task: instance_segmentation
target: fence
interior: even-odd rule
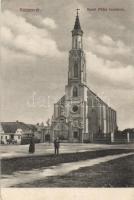
[[[110,144],[111,142],[111,134],[104,134],[100,133],[102,134],[95,134],[93,137],[93,142],[96,143],[101,143],[104,144],[102,143],[106,144]]]
[[[134,133],[124,133],[118,132],[120,133],[113,133],[101,134],[103,133],[98,134],[94,134],[93,137],[92,141],[88,141],[88,142],[107,144],[121,144],[134,143]],[[87,143],[87,141],[83,141],[86,143]]]
[[[113,143],[123,144],[128,143],[133,143],[134,141],[134,133],[117,133],[115,134],[114,135],[114,139]]]

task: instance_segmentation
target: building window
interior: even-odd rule
[[[75,104],[72,108],[72,109],[73,112],[77,112],[78,110],[78,106],[76,105]]]
[[[11,135],[11,139],[14,139],[14,135]]]
[[[74,138],[78,138],[78,132],[76,130],[74,133]]]
[[[74,67],[74,77],[76,77],[77,79],[78,75],[78,66],[77,62],[75,62]]]
[[[3,139],[3,136],[1,136],[1,139]]]
[[[18,138],[19,139],[22,137],[19,135]]]
[[[78,91],[77,87],[74,87],[73,90],[73,97],[77,97],[78,95]]]
[[[64,123],[65,121],[64,117],[63,119],[62,117],[60,120],[61,123]]]
[[[7,136],[5,136],[6,141],[7,140]]]

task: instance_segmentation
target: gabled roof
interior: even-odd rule
[[[36,131],[37,129],[37,125],[29,124],[24,124],[27,125],[30,129],[31,130]]]
[[[88,93],[89,92],[100,102],[109,108],[113,111],[116,112],[113,108],[112,108],[106,103],[95,93],[86,85],[83,84],[83,86],[84,86],[88,89]]]
[[[60,98],[60,99],[56,104],[64,105],[65,101],[65,94],[64,96]]]
[[[27,124],[20,122],[16,121],[18,122],[1,122],[1,125],[4,131],[4,133],[15,133],[17,129],[21,129],[25,132],[26,131],[31,131],[32,130]]]

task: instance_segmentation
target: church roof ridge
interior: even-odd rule
[[[56,104],[60,104],[59,103],[61,104],[65,102],[65,95],[63,95],[58,101]]]
[[[99,100],[105,105],[112,110],[115,111],[112,107],[111,109],[111,106],[110,106],[106,103],[95,93],[86,85],[83,86],[87,87],[88,90]]]

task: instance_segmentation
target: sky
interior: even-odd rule
[[[71,32],[73,28],[76,14],[76,8],[80,8],[79,15],[81,26],[84,32],[83,38],[84,50],[86,54],[87,74],[87,85],[113,108],[117,111],[117,121],[119,129],[134,128],[134,36],[134,4],[133,0],[68,0],[57,0],[53,1],[47,0],[2,0],[1,7],[2,5],[1,50],[0,88],[1,94],[1,121],[15,121],[17,120],[28,123],[38,123],[45,122],[53,115],[53,104],[57,102],[65,93],[65,85],[67,84],[68,60],[69,51],[71,48]],[[27,12],[25,9],[33,9],[35,10]],[[101,8],[106,8],[103,12]],[[108,9],[117,9],[112,11]]]

